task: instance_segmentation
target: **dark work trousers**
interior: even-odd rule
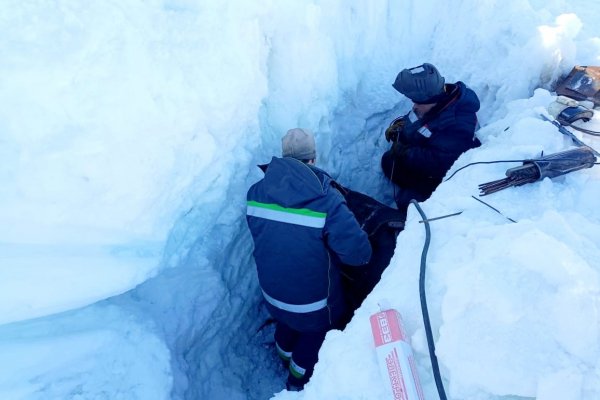
[[[293,385],[301,387],[309,380],[312,375],[314,367],[318,360],[318,353],[327,332],[299,332],[278,321],[275,332],[275,340],[280,352],[291,353],[291,358],[289,368],[288,382]]]
[[[412,198],[420,202],[426,200],[429,196],[422,193],[414,189],[400,186],[393,177],[398,176],[402,173],[398,168],[394,160],[394,156],[391,150],[383,154],[381,161],[382,169],[386,177],[391,180],[394,185],[394,198],[399,211],[406,217],[408,207]]]

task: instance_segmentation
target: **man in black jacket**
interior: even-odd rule
[[[386,139],[392,142],[392,147],[382,157],[381,163],[384,174],[396,185],[395,198],[399,210],[405,213],[411,198],[422,202],[430,197],[452,165],[462,153],[481,144],[474,134],[478,124],[476,114],[480,106],[478,96],[462,82],[448,85],[433,64],[424,63],[420,66],[400,71],[392,87],[407,97],[414,103],[411,112],[393,121],[386,131]]]

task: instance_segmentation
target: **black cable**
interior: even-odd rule
[[[392,163],[392,170],[390,174],[390,182],[392,183],[393,189],[393,191],[394,203],[396,199],[396,185],[393,181],[394,172],[395,168],[395,163],[396,159],[394,156]]]
[[[579,127],[572,124],[567,125],[574,129],[587,134],[595,136],[600,136],[600,132],[596,131],[594,131]]]
[[[419,289],[422,313],[423,317],[428,346],[432,367],[433,373],[437,388],[440,400],[445,400],[447,399],[442,381],[435,349],[427,305],[426,299],[425,286],[426,259],[431,236],[429,221],[416,200],[412,199],[410,202],[415,206],[420,214],[425,225],[426,234],[426,238],[421,257],[421,261],[419,283]]]
[[[544,114],[540,114],[543,120],[549,122],[558,128],[559,132],[570,138],[575,143],[579,146],[587,147],[592,150],[592,151],[596,156],[600,157],[600,153],[593,148],[582,141],[578,138],[570,131],[560,124],[556,119],[552,120],[545,115]]]
[[[524,163],[536,162],[540,162],[549,161],[546,159],[540,159],[532,158],[534,159],[511,160],[484,161],[476,162],[469,163],[453,172],[449,177],[443,180],[444,183],[449,180],[453,177],[460,171],[474,165],[481,164],[507,163],[519,162]],[[573,160],[577,161],[577,159],[562,158],[558,160]],[[600,162],[598,162],[593,165],[600,165]]]
[[[479,164],[484,164],[505,163],[513,163],[520,162],[522,163],[528,161],[534,161],[536,160],[526,159],[528,160],[523,159],[521,160],[507,160],[487,161],[473,162],[466,165],[458,169],[447,178],[443,181],[445,182],[449,180],[460,171],[468,167]]]
[[[555,120],[551,120],[543,114],[540,114],[543,119],[549,122],[558,127],[559,131],[572,139],[577,145],[586,147],[592,150],[596,156],[600,156],[600,153],[596,151],[591,147],[581,141],[571,132],[565,129],[559,122]],[[479,164],[509,163],[510,162],[520,162],[524,163],[527,162],[542,161],[546,160],[530,159],[526,159],[524,160],[507,160],[487,161],[483,161],[470,163],[458,169],[454,172],[447,178],[442,182],[445,182],[449,180],[460,171],[468,167]],[[600,136],[600,132],[591,131],[586,129],[577,127],[571,124],[571,127],[580,131],[591,135]]]

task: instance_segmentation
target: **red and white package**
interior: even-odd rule
[[[403,327],[400,315],[396,310],[390,309],[371,315],[370,321],[381,373],[385,380],[389,382],[393,400],[424,400],[424,398],[417,371],[412,349],[407,341]]]

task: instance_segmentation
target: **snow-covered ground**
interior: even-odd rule
[[[436,398],[419,303],[418,272],[425,232],[413,208],[389,269],[344,332],[329,332],[312,380],[301,393],[282,392],[285,374],[272,354],[272,326],[260,327],[268,316],[262,304],[251,255],[252,246],[244,218],[246,189],[262,175],[255,166],[280,153],[280,136],[296,125],[315,131],[320,165],[344,184],[391,204],[392,188],[379,171],[379,158],[388,146],[382,135],[386,125],[411,105],[390,86],[400,69],[432,61],[450,83],[461,79],[479,94],[482,147],[462,155],[452,171],[471,162],[531,158],[568,149],[574,144],[539,116],[554,99],[553,85],[575,65],[600,65],[600,6],[594,2],[566,0],[482,1],[290,0],[204,2],[188,0],[166,0],[107,2],[4,0],[0,17],[0,399],[336,399],[385,399],[384,378],[379,373],[368,317],[379,309],[393,307],[401,312],[412,343],[427,400]],[[594,168],[483,197],[503,215],[474,200],[478,184],[502,178],[506,169],[519,163],[474,165],[455,174],[422,207],[429,218],[462,211],[459,216],[433,221],[427,273],[428,303],[445,389],[450,399],[600,399],[600,210],[600,171]],[[600,150],[600,139],[578,134],[581,139]]]

